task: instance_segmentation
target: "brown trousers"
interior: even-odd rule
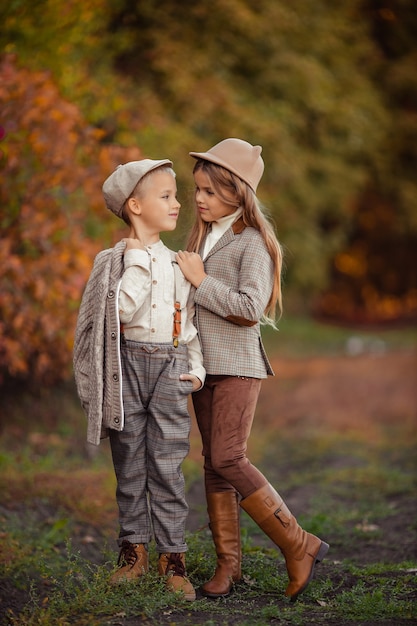
[[[193,403],[200,432],[202,437],[206,493],[215,493],[236,490],[244,499],[269,482],[260,471],[252,465],[246,455],[248,438],[250,434],[261,385],[260,379],[229,376],[207,375],[204,387],[193,395]]]

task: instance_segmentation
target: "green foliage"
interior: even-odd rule
[[[277,2],[213,2],[208,6],[163,2],[131,3],[115,2],[112,30],[125,47],[117,46],[116,67],[152,92],[166,121],[163,125],[154,125],[152,111],[145,116],[141,144],[149,151],[155,144],[172,153],[183,174],[184,155],[190,149],[201,149],[226,136],[241,136],[263,145],[267,167],[260,189],[261,197],[272,210],[281,238],[289,252],[287,279],[307,292],[324,284],[327,262],[345,235],[349,217],[348,207],[366,179],[367,165],[380,148],[388,120],[379,96],[364,68],[363,58],[372,55],[372,44],[366,36],[366,24],[356,21],[350,4],[320,2],[312,12],[308,0],[293,5]],[[323,223],[332,223],[332,230],[323,235]]]
[[[350,3],[335,3],[321,0],[312,12],[309,0],[302,0],[295,5],[280,2],[216,1],[207,5],[173,2],[169,0],[142,2],[93,0],[69,3],[63,13],[58,0],[46,0],[34,6],[22,1],[6,10],[5,48],[14,51],[33,68],[50,67],[64,93],[80,105],[87,118],[105,131],[107,139],[126,145],[138,144],[145,155],[168,155],[174,159],[183,189],[190,187],[190,163],[186,157],[189,149],[201,149],[226,136],[239,136],[263,145],[267,167],[259,193],[271,209],[288,254],[288,280],[308,293],[325,284],[327,263],[344,240],[350,219],[349,206],[367,179],[370,164],[380,153],[390,120],[364,61],[376,54],[365,23]],[[34,58],[30,44],[36,41],[38,51]],[[324,235],[323,224],[333,224]],[[71,72],[61,70],[71,66]]]

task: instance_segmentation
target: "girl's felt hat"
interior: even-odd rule
[[[254,146],[243,140],[235,138],[228,138],[220,142],[204,153],[191,152],[189,153],[193,158],[206,160],[223,167],[236,175],[249,185],[255,193],[264,170],[264,163],[261,156],[262,146]]]
[[[161,166],[173,167],[173,163],[167,159],[158,160],[142,159],[142,160],[129,162],[123,165],[119,165],[116,169],[105,181],[102,187],[102,191],[107,208],[119,217],[121,217],[124,203],[131,195],[136,186],[143,177],[151,171]]]

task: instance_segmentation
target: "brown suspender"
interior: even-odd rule
[[[179,343],[179,337],[181,333],[181,315],[180,292],[180,287],[181,283],[180,276],[180,270],[178,265],[174,259],[172,263],[174,272],[174,277],[175,293],[173,329],[173,343],[174,347],[178,347]]]

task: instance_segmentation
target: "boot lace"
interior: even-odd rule
[[[186,577],[186,573],[185,566],[179,553],[171,553],[169,557],[166,569],[166,575],[171,574],[175,576]]]
[[[135,564],[138,559],[138,557],[135,549],[135,545],[126,540],[123,540],[120,551],[117,565],[120,566],[124,565],[128,565],[132,568]]]

